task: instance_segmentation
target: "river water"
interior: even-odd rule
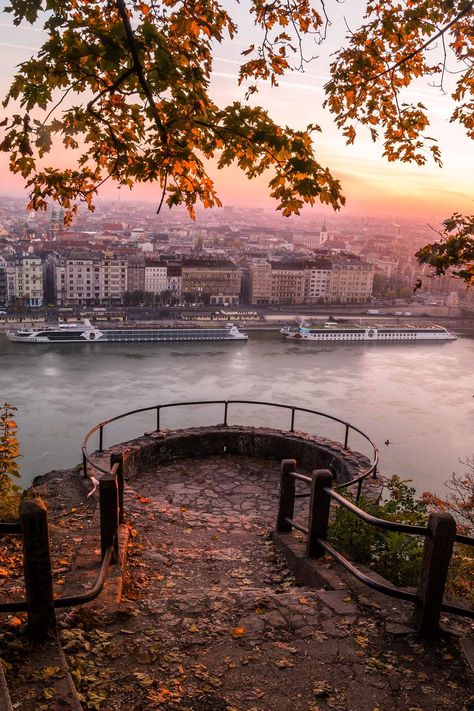
[[[381,449],[381,468],[384,473],[396,473],[413,480],[418,490],[442,491],[443,483],[453,471],[464,471],[459,461],[474,453],[474,338],[459,338],[456,342],[408,344],[297,344],[282,341],[277,332],[251,332],[249,342],[161,344],[128,344],[32,345],[11,343],[0,335],[0,399],[15,404],[22,455],[20,462],[23,484],[28,484],[35,475],[79,463],[82,437],[95,423],[125,411],[161,403],[191,400],[239,398],[298,405],[322,411],[349,421],[368,434]],[[214,405],[164,411],[162,427],[223,422],[222,408]],[[229,423],[262,424],[286,428],[290,425],[288,412],[256,407],[233,406],[229,408]],[[115,424],[105,437],[105,446],[154,429],[154,412]],[[314,416],[296,415],[295,428],[341,439],[344,434],[342,426]],[[360,436],[352,436],[348,444],[368,454],[369,450]]]

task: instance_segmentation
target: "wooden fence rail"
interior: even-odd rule
[[[456,522],[451,514],[444,512],[431,513],[426,527],[411,526],[375,518],[371,516],[332,490],[332,474],[327,470],[315,470],[310,477],[296,472],[296,460],[283,460],[281,467],[279,502],[276,523],[276,533],[288,533],[294,528],[307,534],[306,545],[306,557],[317,559],[329,554],[342,564],[352,575],[367,585],[385,594],[414,602],[414,611],[412,622],[421,633],[431,635],[439,630],[440,615],[444,607],[450,611],[474,617],[474,612],[450,605],[442,605],[450,563],[456,538]],[[417,590],[413,593],[405,589],[379,583],[359,571],[353,563],[349,561],[337,551],[327,541],[331,503],[331,499],[344,506],[361,519],[372,525],[404,533],[426,536]],[[294,510],[296,491],[295,484],[298,479],[311,486],[307,527],[294,521]]]
[[[26,603],[8,603],[0,607],[0,612],[13,612],[27,609],[28,618],[28,635],[33,642],[43,642],[56,627],[55,607],[72,606],[90,601],[100,593],[104,580],[107,575],[109,561],[114,564],[118,560],[119,528],[124,522],[124,474],[125,460],[123,455],[112,455],[110,475],[102,477],[99,483],[99,500],[100,534],[102,567],[98,577],[102,582],[87,593],[69,598],[55,598],[53,590],[53,576],[49,535],[47,507],[41,499],[23,500],[20,505],[19,517],[20,525],[4,526],[4,533],[17,533],[23,537],[23,560]]]

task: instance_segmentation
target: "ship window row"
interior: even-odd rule
[[[134,336],[143,335],[147,335],[152,336],[156,334],[170,336],[183,336],[194,335],[198,336],[205,335],[221,335],[228,332],[228,329],[224,328],[208,329],[173,329],[116,329],[108,331],[108,337],[130,335],[133,333]]]

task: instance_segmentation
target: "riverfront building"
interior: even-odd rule
[[[372,292],[374,270],[374,266],[355,257],[346,255],[339,260],[333,261],[330,277],[329,294],[329,299],[328,303],[350,303],[354,304],[367,302]]]
[[[245,271],[246,292],[249,303],[256,305],[318,303],[365,303],[370,299],[373,284],[374,266],[354,255],[342,254],[321,256],[312,260],[300,261],[284,259],[272,261],[259,258],[251,259]]]
[[[85,254],[77,257],[58,257],[54,273],[54,282],[56,298],[56,303],[61,306],[102,304],[107,305],[121,305],[127,285],[127,262],[125,258],[103,257],[92,258]]]
[[[43,264],[41,258],[34,256],[23,256],[7,263],[6,270],[6,289],[8,301],[12,303],[18,302],[26,306],[35,307],[43,306]]]
[[[196,300],[213,305],[234,305],[239,304],[241,288],[241,272],[236,263],[228,258],[184,258],[182,262],[181,287],[183,296],[190,295],[195,295]]]

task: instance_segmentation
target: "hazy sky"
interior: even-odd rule
[[[328,111],[322,109],[323,86],[328,77],[329,54],[338,49],[344,41],[346,30],[344,18],[353,30],[357,27],[363,5],[362,0],[348,0],[330,9],[332,23],[326,44],[321,47],[308,44],[308,55],[318,55],[304,74],[293,72],[285,77],[276,89],[262,85],[254,102],[267,108],[275,121],[298,129],[312,122],[320,124],[324,132],[317,135],[317,158],[330,168],[335,176],[341,179],[347,200],[346,212],[373,212],[438,219],[456,210],[472,213],[474,202],[473,146],[461,127],[448,122],[453,107],[451,99],[424,81],[407,92],[406,99],[413,101],[423,101],[428,108],[431,122],[428,133],[439,139],[444,165],[441,169],[431,162],[423,167],[398,163],[389,164],[382,156],[383,148],[361,132],[354,146],[346,146]],[[237,75],[243,49],[259,37],[251,21],[248,2],[244,0],[238,5],[229,0],[226,4],[239,24],[239,33],[235,40],[216,47],[214,70],[211,92],[217,103],[224,105],[244,96],[244,89],[237,86]],[[4,95],[17,65],[28,58],[41,43],[42,35],[40,30],[26,26],[12,28],[9,14],[0,13],[0,95]],[[223,202],[228,204],[273,207],[266,193],[267,176],[251,183],[236,169],[231,168],[223,171],[212,170]],[[9,174],[5,155],[0,153],[0,192],[11,192],[22,187],[22,179]],[[137,186],[132,197],[154,199],[159,191],[156,186]],[[112,184],[102,194],[113,195],[116,189]],[[316,207],[318,215],[331,208]],[[0,1],[2,11],[7,3]]]

